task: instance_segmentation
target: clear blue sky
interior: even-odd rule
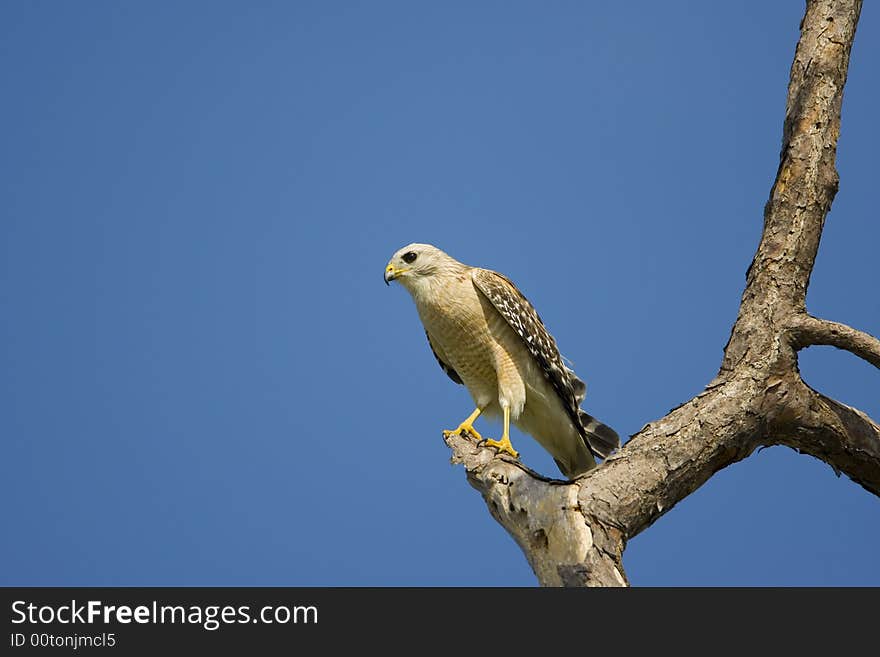
[[[529,296],[589,387],[585,408],[627,436],[700,391],[717,371],[762,224],[762,209],[777,167],[787,80],[804,2],[671,3],[501,2],[31,2],[0,4],[3,147],[0,151],[0,405],[3,585],[532,585],[535,581],[522,555],[449,459],[441,434],[471,412],[470,397],[437,367],[406,291],[382,284],[382,270],[393,251],[411,241],[432,242],[462,261],[503,271]],[[817,460],[775,447],[727,469],[632,541],[624,557],[629,576],[637,585],[880,585],[880,501]],[[880,12],[866,2],[852,59],[839,149],[840,191],[829,217],[807,302],[813,313],[880,334],[877,192]],[[800,358],[809,384],[880,419],[880,373],[847,353],[815,347]],[[552,461],[530,438],[512,436],[528,465],[555,474]]]

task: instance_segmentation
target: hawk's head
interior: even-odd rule
[[[412,291],[429,278],[442,271],[465,267],[440,249],[428,244],[412,243],[398,250],[392,257],[385,269],[384,278],[387,285],[393,280],[398,280],[407,288]]]

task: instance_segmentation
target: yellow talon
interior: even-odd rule
[[[443,430],[444,436],[448,437],[454,435],[459,435],[466,432],[477,439],[478,441],[482,441],[483,439],[481,435],[473,426],[463,423],[459,427],[454,430]]]
[[[452,435],[461,434],[464,430],[474,437],[479,441],[484,440],[477,430],[473,426],[473,422],[475,421],[482,411],[482,409],[478,408],[454,430],[444,430],[443,433],[446,438]]]
[[[504,408],[504,427],[502,437],[500,441],[489,439],[484,439],[478,431],[473,426],[473,422],[478,418],[483,409],[478,408],[455,429],[443,431],[444,437],[448,437],[466,432],[477,439],[480,442],[492,447],[498,448],[499,452],[504,452],[518,459],[519,453],[513,447],[509,437],[510,412],[509,408]]]
[[[499,441],[488,439],[485,442],[486,445],[498,448],[499,452],[504,452],[509,454],[515,458],[518,458],[519,454],[513,447],[509,437],[503,436],[501,440]]]
[[[510,411],[509,407],[504,407],[504,416],[503,433],[500,441],[489,439],[485,440],[486,445],[498,448],[499,452],[505,452],[518,459],[519,454],[513,447],[509,437]]]

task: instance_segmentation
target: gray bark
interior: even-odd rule
[[[765,208],[763,235],[748,273],[739,311],[718,374],[702,393],[644,427],[607,461],[574,482],[559,482],[540,476],[520,463],[479,444],[469,434],[446,437],[454,462],[464,465],[469,483],[482,494],[491,514],[516,540],[543,586],[628,586],[621,558],[627,542],[723,468],[752,454],[760,446],[782,444],[820,459],[876,495],[880,495],[880,427],[863,413],[807,387],[798,372],[797,351],[811,345],[830,345],[847,350],[880,368],[880,340],[847,326],[807,315],[805,298],[824,223],[839,184],[835,162],[842,98],[850,54],[862,0],[809,0],[791,71],[779,169]]]

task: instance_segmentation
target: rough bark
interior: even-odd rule
[[[814,391],[799,377],[797,350],[812,345],[831,345],[849,351],[880,368],[880,340],[848,326],[808,316],[804,302],[825,219],[839,185],[835,159],[844,82],[861,6],[861,0],[809,0],[791,70],[779,168],[765,209],[763,235],[748,272],[739,311],[718,374],[702,393],[642,428],[610,459],[573,483],[551,480],[475,441],[469,434],[447,437],[455,462],[464,465],[469,483],[481,493],[492,515],[515,538],[543,586],[628,586],[621,559],[627,542],[723,468],[752,454],[759,446],[781,444],[823,460],[874,494],[880,495],[880,427],[863,413]]]

